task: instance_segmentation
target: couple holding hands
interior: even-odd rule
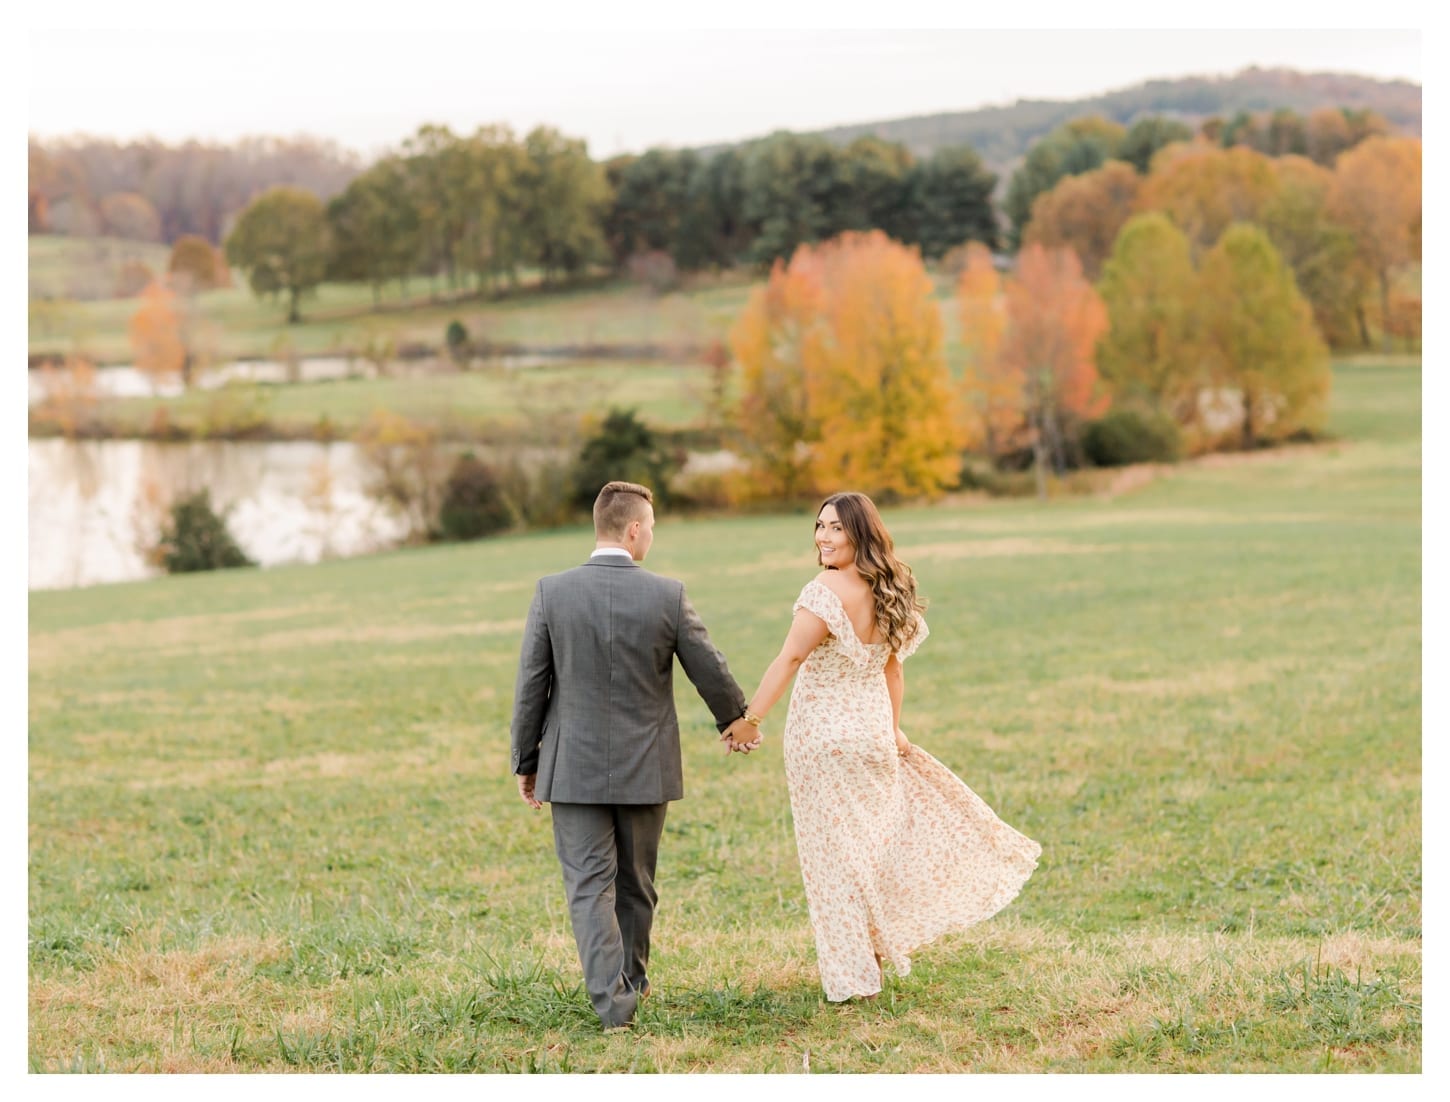
[[[640,568],[653,541],[653,494],[643,485],[611,481],[593,504],[596,548],[586,564],[538,581],[524,630],[511,728],[512,766],[523,801],[536,810],[548,802],[574,935],[591,1004],[606,1030],[628,1026],[646,994],[657,855],[668,803],[683,797],[681,751],[672,684],[675,659],[709,708],[731,751],[747,753],[761,745],[760,723],[795,680],[784,727],[783,754],[797,846],[824,993],[829,1001],[874,997],[882,988],[884,963],[906,975],[910,952],[941,935],[985,920],[1012,900],[1035,868],[1041,846],[1003,823],[958,777],[902,734],[903,663],[929,634],[912,571],[894,555],[893,542],[870,498],[856,492],[828,496],[814,522],[820,573],[800,590],[783,646],[748,702],[678,582]]]

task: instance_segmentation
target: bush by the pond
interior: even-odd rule
[[[657,500],[663,502],[667,497],[667,486],[673,473],[682,464],[668,453],[651,429],[636,417],[635,411],[614,409],[608,415],[596,434],[583,445],[572,474],[572,502],[578,509],[589,510],[602,487],[610,481],[621,480],[639,483],[651,488]]]
[[[459,457],[448,477],[439,514],[439,529],[442,539],[460,541],[479,539],[508,529],[513,524],[513,516],[499,479],[493,470],[469,452]]]
[[[1173,462],[1181,458],[1183,450],[1182,436],[1178,426],[1170,417],[1160,413],[1147,413],[1129,408],[1111,411],[1086,425],[1080,439],[1082,449],[1089,462],[1100,467],[1111,467],[1146,462]]]
[[[171,505],[169,520],[164,524],[157,547],[159,559],[169,574],[257,565],[242,552],[226,527],[225,520],[212,507],[208,490],[203,489]]]

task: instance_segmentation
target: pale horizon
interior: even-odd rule
[[[596,159],[658,147],[685,148],[738,142],[779,130],[806,131],[1010,105],[1019,100],[1077,100],[1129,88],[1153,79],[1226,78],[1253,66],[1421,83],[1421,34],[1413,30],[694,30],[545,31],[501,29],[324,32],[304,29],[280,37],[274,32],[44,30],[30,32],[29,135],[45,141],[79,137],[230,144],[244,137],[310,138],[333,142],[367,160],[395,147],[427,122],[465,133],[500,122],[520,135],[541,124],[585,141]]]

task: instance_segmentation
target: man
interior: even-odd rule
[[[686,596],[683,584],[639,568],[652,544],[654,519],[651,490],[633,483],[611,482],[599,492],[593,511],[597,547],[586,565],[539,580],[529,612],[521,650],[511,731],[512,765],[522,799],[534,810],[549,802],[575,939],[591,1003],[606,1030],[630,1025],[640,997],[648,994],[649,938],[657,895],[653,875],[668,801],[683,797],[681,752],[672,681],[675,657],[711,711],[731,751],[747,752],[759,745],[758,719],[747,722],[745,697]]]

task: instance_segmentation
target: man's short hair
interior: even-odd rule
[[[653,497],[650,489],[642,485],[623,481],[611,481],[603,487],[596,498],[593,508],[593,518],[596,535],[603,538],[617,539],[622,538],[631,522],[645,519],[647,506],[652,506]]]

